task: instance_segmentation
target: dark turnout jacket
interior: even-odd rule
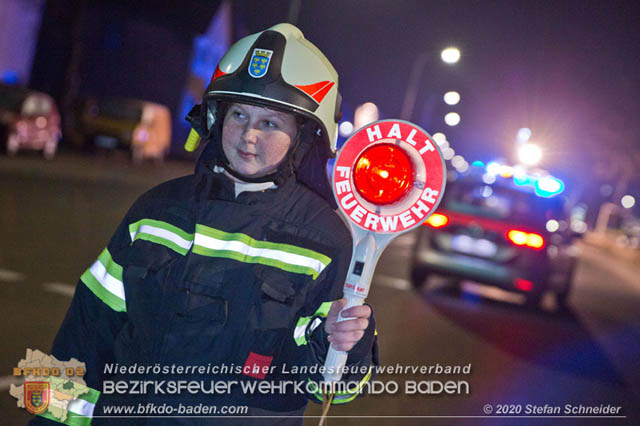
[[[319,196],[292,177],[276,188],[255,192],[241,192],[236,198],[233,183],[225,174],[215,172],[209,167],[199,167],[197,173],[167,182],[148,191],[135,202],[98,259],[81,277],[73,301],[54,343],[52,354],[61,361],[75,358],[86,364],[86,385],[102,393],[92,405],[84,403],[84,417],[96,424],[253,424],[248,416],[302,416],[308,399],[322,401],[322,392],[310,385],[323,379],[315,367],[322,366],[328,347],[323,322],[331,302],[340,298],[352,250],[350,234],[337,213]],[[373,316],[364,337],[350,352],[343,381],[362,384],[371,377],[371,368],[377,361]],[[301,418],[262,417],[254,424],[302,424]],[[342,391],[335,395],[334,403],[349,402],[360,392]],[[219,413],[223,406],[247,406],[246,410],[234,409]],[[197,389],[177,386],[180,381],[196,383]],[[262,389],[248,387],[253,383],[268,382]],[[202,406],[216,406],[215,411],[203,412]],[[37,416],[32,424],[50,423]],[[132,407],[126,411],[115,412],[113,407]],[[212,417],[222,414],[233,417]]]

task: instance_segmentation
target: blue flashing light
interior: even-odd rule
[[[525,174],[515,174],[513,178],[514,184],[518,186],[523,186],[532,185],[533,183],[531,177]]]
[[[494,161],[493,162],[489,162],[486,167],[486,170],[488,174],[495,176],[499,174],[501,169],[501,165]]]
[[[485,163],[479,160],[475,160],[477,161],[473,161],[471,165],[475,167],[481,167],[481,168],[485,167]]]
[[[0,77],[0,82],[1,82],[8,85],[16,85],[19,83],[19,79],[18,74],[16,71],[12,70],[7,70],[3,71]]]
[[[547,198],[551,197],[563,192],[564,188],[564,183],[559,179],[552,176],[546,176],[539,179],[535,182],[535,193],[539,196]]]

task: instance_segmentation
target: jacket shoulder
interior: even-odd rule
[[[296,188],[295,195],[292,199],[292,205],[287,215],[289,220],[299,224],[309,230],[322,236],[322,240],[331,241],[339,245],[351,245],[351,239],[350,232],[341,215],[333,209],[331,205],[319,195],[305,186],[298,183]]]
[[[141,195],[132,205],[126,215],[121,225],[125,227],[128,233],[129,225],[147,219],[165,222],[170,225],[175,226],[186,232],[193,232],[194,225],[193,222],[193,190],[194,176],[190,175],[174,179],[160,184],[150,189]]]
[[[193,191],[193,185],[195,181],[195,175],[188,175],[164,182],[150,189],[141,195],[134,204],[134,207],[138,205],[164,203],[168,202],[173,203],[187,202],[192,197]]]

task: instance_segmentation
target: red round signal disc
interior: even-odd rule
[[[365,230],[383,233],[395,233],[407,231],[421,224],[437,207],[441,199],[445,187],[446,171],[444,160],[437,145],[423,129],[411,123],[401,120],[381,120],[368,125],[352,135],[345,143],[336,159],[333,174],[333,192],[339,207],[348,219]]]
[[[356,189],[363,198],[376,205],[386,205],[397,202],[405,196],[413,184],[413,168],[412,161],[404,150],[391,143],[381,143],[369,147],[364,150],[357,160],[354,169],[354,182]]]

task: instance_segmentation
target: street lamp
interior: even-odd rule
[[[444,62],[448,64],[454,64],[458,62],[461,56],[460,50],[458,48],[454,47],[448,47],[441,52],[441,57]]]
[[[455,126],[460,123],[461,119],[460,115],[458,113],[454,112],[450,112],[445,115],[444,120],[447,125],[451,126]]]
[[[419,80],[429,59],[429,54],[425,52],[416,57],[413,63],[406,91],[404,98],[400,116],[406,120],[410,120],[414,109],[418,90]],[[441,57],[444,62],[450,64],[454,64],[459,61],[461,55],[459,49],[452,47],[448,47],[441,52]]]
[[[621,200],[621,204],[624,208],[628,209],[632,208],[635,204],[636,202],[634,197],[630,195],[624,195]]]
[[[459,93],[455,91],[450,91],[446,93],[445,94],[443,98],[444,98],[445,103],[452,106],[458,104],[460,101],[461,97]]]
[[[518,148],[518,157],[521,163],[529,166],[533,166],[539,163],[542,157],[542,151],[538,145],[534,144],[529,142],[522,145]]]

